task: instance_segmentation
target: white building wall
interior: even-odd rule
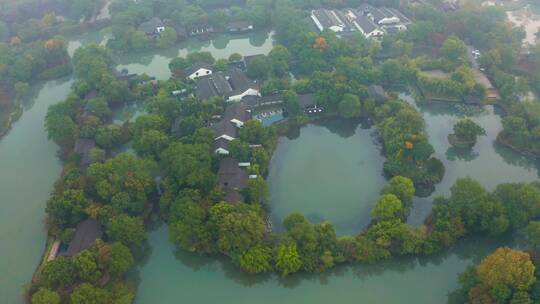
[[[188,78],[192,79],[193,80],[199,77],[210,75],[212,74],[212,70],[204,69],[205,68],[200,68],[200,69],[188,76]]]

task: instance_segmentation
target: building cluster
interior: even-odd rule
[[[248,174],[249,163],[242,163],[230,156],[229,144],[239,137],[240,130],[244,127],[245,123],[253,118],[254,110],[264,107],[274,107],[285,103],[282,94],[278,93],[267,96],[261,96],[258,84],[246,75],[247,69],[254,58],[261,55],[245,56],[242,60],[230,63],[227,71],[215,71],[211,65],[203,63],[194,63],[191,67],[184,70],[185,77],[194,81],[195,85],[195,97],[204,100],[214,97],[223,97],[228,103],[224,113],[216,117],[211,126],[214,133],[213,153],[221,157],[218,173],[220,186],[225,195],[225,201],[232,203],[244,201],[243,193],[248,184],[249,179],[258,177]],[[298,101],[306,115],[316,115],[321,113],[325,110],[317,105],[315,96],[311,94],[298,95]],[[255,149],[261,145],[251,145],[250,148]]]
[[[405,30],[411,21],[397,9],[384,7],[376,7],[365,3],[356,9],[349,8],[347,9],[335,9],[331,10],[325,9],[319,9],[311,11],[311,19],[319,31],[327,29],[334,31],[339,35],[345,35],[360,32],[367,38],[379,38],[386,34],[390,34]]]

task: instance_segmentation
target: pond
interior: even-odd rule
[[[130,73],[134,73],[141,74],[145,73],[159,80],[164,80],[169,79],[171,74],[168,65],[172,59],[179,56],[184,57],[188,54],[193,52],[206,51],[211,53],[217,59],[227,59],[232,53],[240,53],[245,56],[260,54],[268,54],[273,47],[274,37],[274,32],[254,32],[248,35],[237,36],[221,35],[209,41],[202,41],[195,39],[191,39],[172,48],[160,51],[153,51],[145,53],[128,54],[116,57],[118,64],[117,69],[122,69],[127,68]]]
[[[358,121],[347,121],[332,119],[308,125],[291,134],[290,138],[282,137],[271,161],[268,183],[271,194],[269,203],[274,230],[281,230],[283,220],[293,212],[303,213],[310,221],[317,222],[327,220],[335,224],[338,234],[353,234],[369,223],[371,210],[386,182],[382,174],[384,158],[382,157],[374,138],[372,129],[363,129]]]
[[[493,190],[498,184],[512,182],[529,182],[538,180],[540,172],[540,162],[522,156],[507,148],[496,143],[497,134],[502,130],[501,118],[493,106],[488,106],[482,109],[478,107],[470,107],[457,104],[433,103],[417,106],[412,97],[403,94],[399,96],[414,105],[423,113],[430,142],[435,150],[435,156],[443,162],[446,170],[443,180],[435,186],[434,192],[428,197],[416,199],[409,219],[410,224],[421,224],[431,210],[431,203],[434,197],[442,195],[449,195],[451,187],[459,177],[469,176],[479,181],[489,190]],[[451,147],[446,137],[452,133],[454,124],[461,118],[470,118],[485,129],[487,135],[479,137],[477,143],[470,152],[461,152]]]

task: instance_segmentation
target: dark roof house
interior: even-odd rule
[[[371,98],[378,103],[381,103],[385,101],[387,97],[387,96],[382,86],[378,85],[370,85],[368,88],[368,93]]]
[[[219,183],[222,190],[225,194],[225,201],[231,203],[235,203],[242,202],[244,199],[242,192],[248,185],[249,176],[245,169],[241,168],[237,159],[229,157],[220,160],[219,170],[218,173]]]
[[[227,149],[229,142],[237,138],[238,136],[239,129],[243,127],[244,123],[251,119],[252,115],[247,106],[242,103],[235,103],[228,106],[225,111],[221,120],[212,126],[215,135],[214,150],[216,154],[227,154],[229,153]]]
[[[231,21],[227,26],[227,31],[231,33],[245,33],[249,32],[253,29],[253,25],[250,23],[246,21]]]
[[[95,146],[95,142],[93,139],[79,138],[76,143],[74,148],[74,152],[80,155],[80,163],[79,161],[80,166],[85,167],[89,166],[91,163],[91,151]]]
[[[196,93],[197,98],[204,100],[215,96],[220,96],[224,97],[229,101],[238,101],[247,95],[259,95],[258,86],[246,76],[244,72],[236,68],[231,68],[227,73],[219,72],[197,78]]]
[[[77,225],[76,229],[75,234],[72,240],[69,244],[68,249],[60,255],[70,257],[80,252],[89,248],[93,245],[96,240],[102,237],[102,231],[101,224],[97,220],[91,219],[87,219]]]
[[[342,32],[345,28],[345,24],[333,11],[325,9],[318,9],[311,12],[311,18],[321,33],[325,29],[329,29],[335,32]]]
[[[284,102],[282,94],[271,94],[273,95],[263,96],[259,96],[249,95],[242,98],[242,102],[247,108],[252,109],[258,108],[260,107],[276,105],[280,104]]]
[[[305,115],[316,115],[320,114],[324,112],[324,108],[318,105],[317,104],[316,98],[314,94],[302,94],[298,95],[298,101],[300,106],[303,110]]]
[[[185,75],[189,78],[192,79],[212,74],[213,69],[211,65],[206,63],[200,62],[196,62],[190,67],[184,70]]]
[[[164,25],[160,18],[154,17],[153,18],[147,21],[140,24],[138,28],[138,30],[143,32],[148,35],[156,35],[160,33],[164,30]]]

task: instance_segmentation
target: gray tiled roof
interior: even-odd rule
[[[372,32],[378,28],[378,27],[372,20],[365,16],[360,14],[358,14],[356,21],[359,26],[361,27],[362,31],[366,34],[368,34]]]
[[[232,88],[223,73],[219,72],[211,75],[200,77],[197,80],[197,85],[196,94],[197,98],[204,100],[216,96],[224,96],[232,92]]]
[[[313,14],[321,24],[324,28],[329,28],[333,26],[341,26],[344,24],[338,19],[334,15],[330,10],[323,9],[313,10]]]
[[[164,25],[160,18],[155,17],[139,25],[138,30],[143,32],[147,34],[152,34],[156,33],[156,29],[159,27],[163,27]]]
[[[96,239],[101,238],[102,234],[101,224],[96,220],[92,219],[88,219],[78,224],[76,229],[75,234],[72,240],[69,244],[67,251],[60,255],[67,256],[72,256],[82,251],[91,247],[94,243]]]
[[[79,138],[76,143],[74,150],[74,152],[80,155],[80,165],[84,167],[85,167],[91,164],[91,151],[95,146],[95,142],[93,139]]]
[[[212,66],[206,63],[200,62],[196,62],[190,67],[185,70],[185,74],[189,76],[197,71],[202,68],[209,70],[212,70]]]
[[[247,77],[244,72],[237,68],[233,68],[228,72],[229,82],[233,90],[230,95],[235,95],[240,94],[251,88],[255,89],[256,87],[255,83],[249,79]]]
[[[314,94],[299,94],[298,97],[299,105],[304,108],[309,107],[313,107],[316,103],[316,99]]]
[[[234,203],[241,202],[244,200],[243,196],[241,192],[247,187],[249,176],[247,172],[242,168],[238,167],[238,160],[228,157],[221,160],[220,162],[218,174],[219,182],[221,188],[225,193],[225,200],[230,203]]]
[[[257,85],[247,77],[243,71],[237,68],[231,68],[227,73],[219,72],[207,76],[199,77],[197,81],[196,97],[200,99],[207,99],[214,96],[219,96],[228,97],[241,94],[250,88],[256,89]]]
[[[251,119],[251,114],[246,105],[242,103],[235,103],[228,106],[224,112],[222,120],[212,126],[212,128],[214,131],[215,137],[218,137],[222,135],[227,135],[234,138],[238,137],[238,127],[230,121],[234,119],[242,122],[246,122]]]

